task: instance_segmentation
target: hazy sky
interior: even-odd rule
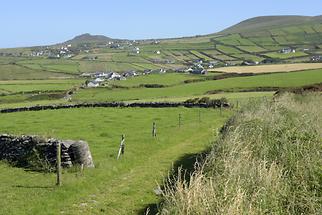
[[[138,39],[189,36],[200,34],[214,33],[248,18],[265,15],[322,15],[322,0],[268,0],[264,1],[254,0],[136,0],[19,0],[0,0],[0,23],[2,27],[0,41],[0,47],[11,47],[52,44],[64,41],[82,33],[101,34],[114,38]]]

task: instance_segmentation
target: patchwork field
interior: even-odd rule
[[[302,86],[321,82],[322,78],[322,69],[318,70],[313,70],[288,73],[283,73],[259,75],[247,77],[243,77],[229,78],[221,80],[211,80],[187,84],[178,85],[164,88],[154,88],[148,89],[144,88],[122,89],[111,89],[107,88],[87,89],[79,90],[73,97],[73,101],[79,102],[82,101],[121,101],[140,100],[142,99],[147,100],[176,97],[197,96],[205,95],[214,91],[241,91],[245,90],[256,91],[257,88],[282,87],[291,87]]]

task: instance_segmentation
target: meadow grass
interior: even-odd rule
[[[172,162],[179,161],[185,157],[189,157],[206,149],[214,138],[214,130],[220,127],[232,111],[222,111],[211,109],[197,109],[175,108],[155,109],[147,108],[143,109],[137,108],[126,109],[118,108],[96,108],[94,109],[76,109],[6,114],[1,114],[0,123],[0,129],[2,133],[18,134],[33,134],[64,139],[82,139],[88,141],[96,167],[95,169],[86,169],[83,176],[73,170],[65,170],[63,174],[63,187],[55,187],[55,173],[39,173],[11,167],[4,163],[0,164],[1,175],[0,180],[0,198],[4,203],[1,207],[1,214],[57,214],[61,213],[70,214],[135,214],[149,204],[157,203],[160,199],[152,192],[165,177],[172,166]],[[126,134],[126,144],[125,155],[118,162],[116,158],[121,134]],[[157,139],[152,138],[151,132],[153,120],[157,123]],[[178,128],[178,118],[179,112],[182,116],[182,127]],[[199,112],[201,116],[201,122],[199,122]]]
[[[67,74],[56,72],[47,71],[41,70],[37,70],[30,68],[17,65],[9,64],[5,64],[7,65],[0,65],[0,80],[24,80],[29,79],[27,80],[40,79],[46,79],[69,78],[73,76]]]
[[[0,89],[13,93],[21,92],[46,91],[63,91],[76,87],[80,86],[84,81],[85,80],[75,79],[67,79],[65,80],[20,80],[0,81]]]
[[[265,56],[272,58],[285,59],[291,58],[298,57],[306,56],[307,54],[303,52],[297,51],[296,53],[292,53],[286,54],[274,52],[269,53],[265,53]]]
[[[230,90],[238,91],[248,89],[252,89],[260,87],[291,87],[302,86],[322,82],[322,70],[309,70],[300,72],[270,74],[245,77],[230,78],[221,80],[213,80],[194,83],[172,86],[174,87],[158,88],[134,88],[129,90],[127,89],[113,89],[103,88],[79,90],[73,97],[73,101],[122,101],[146,99],[153,99],[173,97],[198,96],[214,90],[225,91]]]
[[[272,102],[264,101],[260,103],[251,103],[234,116],[226,125],[219,140],[214,143],[212,150],[205,161],[197,164],[198,168],[190,175],[185,175],[183,170],[179,171],[179,176],[167,180],[163,193],[164,201],[159,210],[159,214],[176,214],[180,215],[199,214],[252,214],[256,215],[267,214],[320,214],[322,209],[321,204],[321,168],[322,164],[321,153],[322,139],[321,100],[321,94],[314,94],[303,96],[286,94]]]
[[[167,86],[170,85],[182,84],[185,80],[203,79],[207,78],[205,76],[201,75],[179,74],[181,73],[167,73],[165,74],[153,74],[135,77],[129,78],[127,80],[121,81],[111,81],[110,83],[120,86],[131,87],[137,87],[143,84],[158,84]]]

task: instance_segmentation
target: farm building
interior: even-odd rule
[[[125,77],[134,77],[140,75],[135,71],[127,71],[123,73],[122,76]]]
[[[321,62],[322,60],[322,56],[312,56],[311,59],[312,62]]]
[[[96,77],[95,82],[100,83],[105,81],[105,79],[101,78],[97,78]]]
[[[256,61],[246,60],[248,61],[243,61],[241,65],[251,66],[256,65],[257,65],[260,63]]]
[[[191,68],[187,69],[187,73],[188,72],[192,74],[195,74],[204,75],[208,74],[208,71],[206,69],[205,70],[203,66],[199,65],[197,66],[195,66]]]
[[[295,53],[296,51],[296,49],[292,48],[282,48],[284,49],[280,50],[280,53],[285,54]]]
[[[100,85],[98,82],[94,81],[88,81],[86,84],[86,86],[89,88],[93,88],[101,86]]]
[[[109,80],[122,80],[123,79],[121,75],[120,74],[115,72],[111,72],[110,74],[109,72],[108,79]]]

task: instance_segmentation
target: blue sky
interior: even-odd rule
[[[322,0],[268,0],[264,1],[254,0],[144,0],[31,0],[2,0],[0,4],[0,24],[2,28],[0,40],[0,47],[13,47],[51,44],[61,42],[83,33],[100,34],[115,38],[139,39],[152,38],[162,38],[214,33],[248,18],[266,15],[322,15]]]

